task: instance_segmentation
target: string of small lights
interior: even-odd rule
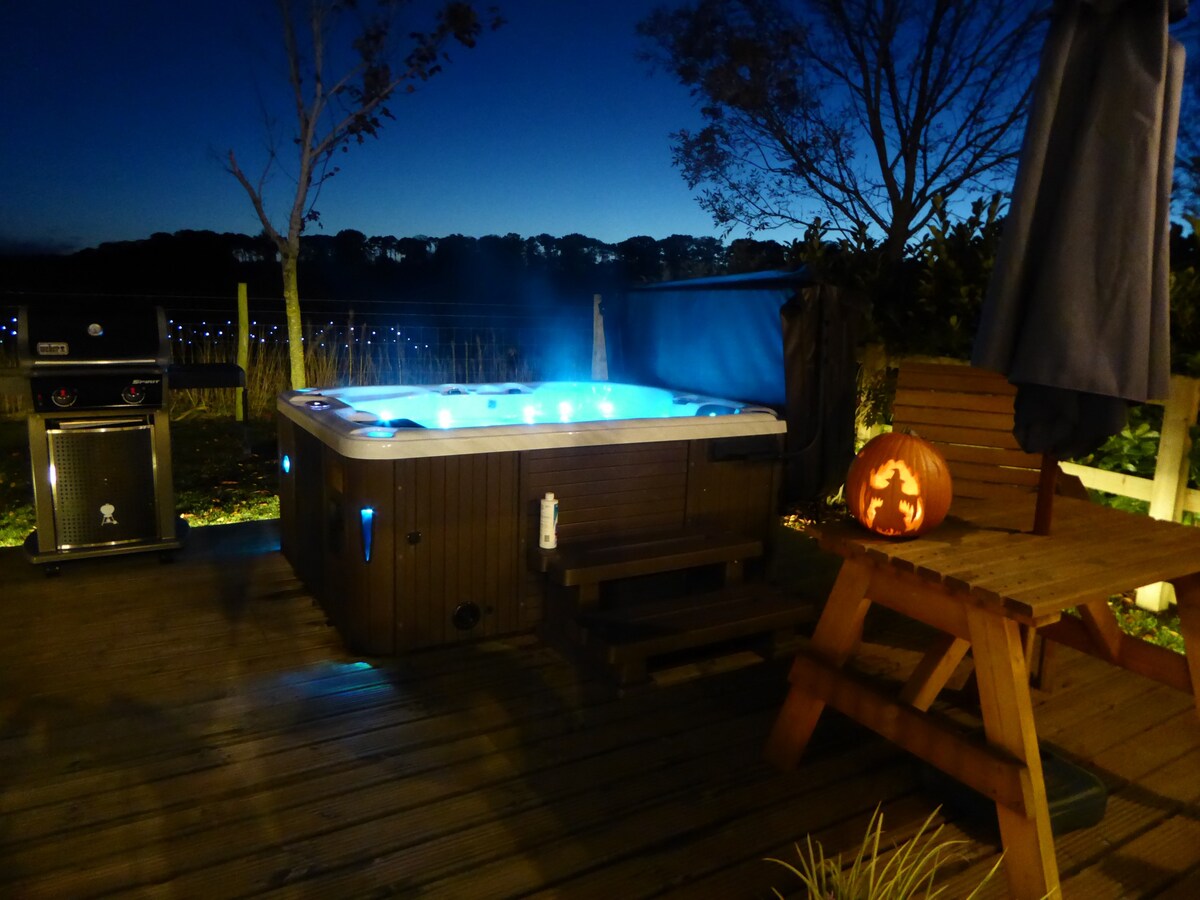
[[[554,347],[557,368],[584,368],[590,355],[591,317],[560,311],[554,315],[497,315],[435,313],[424,316],[408,313],[393,317],[390,324],[381,316],[348,315],[306,321],[301,339],[308,350],[328,352],[330,362],[340,365],[352,358],[356,369],[381,376],[403,369],[407,375],[414,367],[463,372],[467,375],[488,373],[511,378],[519,368],[527,374],[545,348]],[[228,362],[236,358],[238,327],[231,316],[193,316],[173,310],[167,321],[175,362]],[[252,317],[247,337],[253,359],[271,353],[285,354],[289,341],[286,325],[268,318]],[[18,317],[6,311],[0,318],[0,367],[16,366]]]

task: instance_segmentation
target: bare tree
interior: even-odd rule
[[[648,44],[646,58],[669,69],[699,99],[704,125],[699,131],[682,130],[672,134],[674,161],[692,189],[701,188],[699,202],[728,233],[739,224],[753,231],[805,223],[818,210],[855,246],[869,244],[880,234],[885,258],[899,260],[907,242],[930,222],[936,197],[948,198],[965,188],[987,190],[1011,174],[1020,148],[1021,128],[1031,91],[1046,0],[697,0],[656,10],[638,26]]]
[[[299,240],[306,225],[320,220],[315,204],[322,185],[339,171],[332,163],[333,155],[378,134],[385,118],[394,118],[386,104],[401,87],[408,90],[437,73],[446,57],[444,49],[450,40],[471,48],[484,27],[472,4],[450,1],[438,9],[430,30],[402,32],[398,16],[409,6],[408,0],[378,0],[370,5],[349,0],[276,0],[281,20],[288,81],[296,124],[289,151],[272,142],[265,167],[255,181],[246,175],[231,148],[225,166],[245,190],[280,258],[288,332],[291,387],[306,387],[298,282]],[[284,165],[282,155],[293,153],[295,187],[284,225],[275,226],[263,195],[271,175]],[[501,23],[493,8],[491,28]]]
[[[1173,36],[1184,45],[1189,63],[1185,70],[1174,167],[1175,179],[1173,201],[1177,213],[1185,217],[1200,215],[1200,122],[1197,115],[1200,110],[1200,79],[1197,75],[1194,61],[1200,56],[1200,17],[1186,18],[1187,4],[1181,0],[1174,0],[1171,7],[1173,15],[1171,21],[1180,23],[1173,29]]]

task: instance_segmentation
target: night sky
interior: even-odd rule
[[[653,0],[497,0],[508,23],[471,50],[455,46],[446,71],[390,105],[398,121],[388,122],[381,137],[342,156],[343,171],[326,185],[319,204],[324,234],[350,228],[372,235],[584,234],[611,243],[636,235],[716,234],[670,161],[669,133],[700,121],[686,89],[636,59],[635,24],[657,5]],[[110,4],[72,0],[52,5],[11,0],[0,14],[0,249],[67,250],[187,229],[257,233],[262,229],[244,193],[219,162],[233,148],[248,172],[257,175],[266,134],[259,98],[272,105],[286,138],[293,123],[272,62],[281,52],[276,14],[272,0],[123,0]],[[275,221],[282,225],[284,204],[277,201]],[[282,197],[289,185],[277,176]]]

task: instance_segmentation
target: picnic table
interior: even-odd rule
[[[822,547],[844,559],[809,646],[798,654],[789,675],[790,687],[767,743],[766,758],[782,769],[795,768],[825,705],[831,706],[995,801],[1010,893],[1019,900],[1059,895],[1059,878],[1030,691],[1030,660],[1036,634],[1200,697],[1200,528],[1152,519],[1065,496],[1056,497],[1053,528],[1046,536],[1031,533],[1033,496],[1013,491],[1009,497],[956,499],[949,518],[929,534],[900,541],[873,535],[849,519],[810,526]],[[932,627],[937,637],[897,694],[846,668],[861,638],[864,619],[873,602]],[[1187,657],[1123,634],[1108,603],[1109,597],[1161,580],[1174,584]],[[930,706],[968,652],[972,653],[986,742],[981,741],[929,713]]]

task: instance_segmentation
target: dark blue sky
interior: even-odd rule
[[[700,119],[687,90],[635,60],[635,24],[657,4],[652,0],[497,0],[509,23],[471,50],[454,48],[452,64],[414,94],[396,98],[383,136],[343,156],[343,172],[327,184],[320,203],[325,234],[352,227],[371,235],[583,234],[614,243],[634,235],[715,234],[670,161],[668,133]],[[240,186],[222,169],[217,155],[234,148],[248,170],[256,173],[265,133],[259,100],[279,87],[269,62],[280,50],[272,0],[131,0],[34,4],[10,0],[0,14],[0,245],[29,245],[65,250],[185,228],[258,233],[260,226]],[[274,104],[282,129],[292,127],[286,105]]]

